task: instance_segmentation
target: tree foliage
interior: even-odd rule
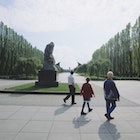
[[[43,62],[43,52],[39,50],[35,47],[32,47],[32,46],[22,35],[18,35],[13,29],[9,28],[2,22],[0,22],[0,75],[22,75],[36,75],[39,68]]]
[[[21,75],[25,74],[27,76],[33,76],[38,74],[38,70],[42,67],[41,61],[38,59],[34,57],[30,58],[32,57],[28,58],[20,57],[16,63],[15,66],[15,71],[18,71],[18,75]]]
[[[125,29],[124,29],[119,33],[118,33],[113,37],[105,44],[104,44],[98,49],[94,52],[92,56],[92,60],[87,64],[87,70],[86,70],[89,74],[90,75],[94,75],[96,74],[97,76],[101,75],[105,75],[108,70],[114,70],[112,71],[116,74],[114,75],[125,77],[139,77],[140,75],[140,18],[139,16],[132,28],[130,23],[127,24],[127,25]]]

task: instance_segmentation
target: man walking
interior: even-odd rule
[[[76,104],[75,101],[75,84],[73,75],[74,73],[75,72],[71,71],[69,77],[68,75],[68,80],[69,92],[70,92],[63,100],[66,104],[66,99],[67,101],[70,97],[71,95],[71,101],[72,99],[71,104],[73,104],[71,105]]]

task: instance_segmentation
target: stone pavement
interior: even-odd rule
[[[118,80],[116,83],[119,87],[119,91],[124,91],[124,87],[127,87],[127,93],[122,93],[120,102],[117,102],[117,107],[112,114],[116,119],[109,121],[108,122],[104,116],[105,112],[105,102],[103,96],[102,82],[97,82],[93,81],[95,82],[91,82],[95,92],[96,96],[90,103],[90,104],[93,109],[93,111],[84,116],[81,116],[80,113],[82,105],[82,98],[80,95],[76,95],[76,105],[71,106],[69,99],[66,104],[63,103],[63,99],[66,95],[60,95],[30,94],[11,94],[9,93],[5,94],[1,93],[0,96],[0,140],[57,140],[55,139],[62,140],[110,140],[138,140],[140,136],[140,102],[140,98],[135,101],[136,97],[140,97],[140,95],[135,96],[131,101],[132,93],[138,93],[140,90],[139,82],[137,80],[135,85],[132,83],[136,81],[128,81],[119,83]],[[81,86],[85,78],[75,75],[75,78],[80,87]],[[67,74],[59,75],[60,82],[65,82]],[[87,108],[85,108],[85,112],[87,112]],[[128,95],[126,99],[126,94]],[[139,91],[134,91],[137,90],[139,89]]]

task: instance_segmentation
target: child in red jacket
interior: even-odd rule
[[[89,113],[90,112],[94,109],[91,109],[89,103],[90,99],[92,96],[93,94],[95,98],[95,95],[91,85],[89,82],[91,80],[88,78],[86,78],[86,83],[83,84],[81,90],[80,95],[84,96],[83,97],[83,101],[84,100],[81,112],[81,115],[86,115],[86,113],[84,111],[85,104],[87,103],[88,109]]]

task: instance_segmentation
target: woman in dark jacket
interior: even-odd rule
[[[108,120],[113,119],[115,118],[111,117],[112,110],[113,111],[116,107],[116,103],[117,99],[119,102],[119,98],[120,96],[118,90],[113,80],[113,72],[111,71],[110,70],[107,74],[107,78],[104,83],[104,94],[106,102],[106,112],[105,116]]]

